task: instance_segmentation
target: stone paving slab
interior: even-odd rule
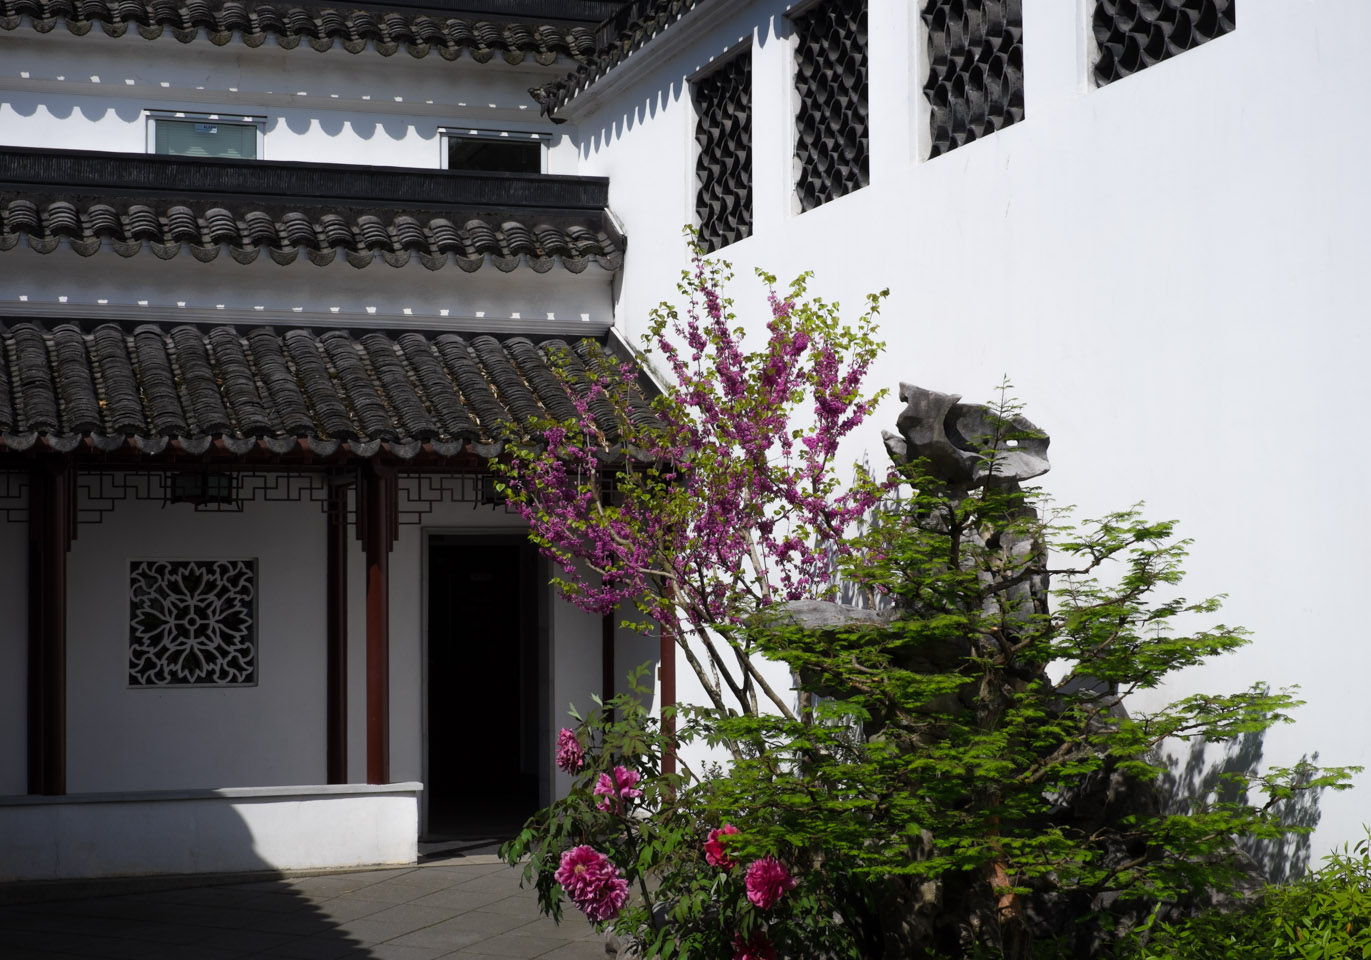
[[[606,960],[604,941],[578,913],[569,912],[559,927],[539,915],[533,890],[519,888],[520,871],[485,856],[432,862],[415,867],[205,885],[203,879],[187,879],[185,886],[131,882],[124,893],[117,884],[105,883],[87,895],[53,886],[45,900],[33,893],[0,901],[0,959],[19,960],[241,960],[252,957],[297,960]]]

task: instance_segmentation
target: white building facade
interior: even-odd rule
[[[560,790],[550,747],[563,714],[658,649],[556,599],[516,516],[499,503],[485,465],[511,424],[551,412],[565,415],[571,397],[551,370],[561,352],[617,350],[610,325],[625,241],[606,209],[606,181],[574,175],[579,160],[568,136],[542,118],[527,88],[565,75],[592,50],[594,26],[614,4],[534,2],[419,11],[406,7],[280,9],[57,8],[7,3],[0,25],[0,579],[0,671],[6,685],[0,739],[0,880],[327,867],[415,860],[418,840],[500,835]]]
[[[240,422],[157,448],[152,404],[118,449],[101,450],[118,431],[7,424],[0,485],[0,600],[7,611],[46,609],[25,575],[57,548],[31,553],[37,461],[75,456],[74,508],[85,520],[65,557],[64,799],[38,797],[34,633],[9,616],[1,645],[0,823],[11,808],[54,820],[82,799],[176,805],[237,789],[379,790],[388,783],[430,802],[483,762],[435,760],[468,745],[435,742],[432,727],[503,724],[532,799],[545,800],[558,786],[546,747],[568,703],[658,652],[554,598],[499,507],[485,506],[479,466],[494,440],[437,340],[456,334],[499,403],[511,411],[497,356],[474,345],[485,334],[528,383],[520,342],[590,338],[619,351],[642,333],[649,309],[674,290],[686,253],[682,227],[732,262],[743,313],[761,304],[754,266],[787,278],[814,269],[816,294],[852,306],[890,287],[880,327],[888,347],[868,382],[893,388],[901,381],[987,400],[1004,375],[1054,439],[1047,488],[1088,517],[1141,500],[1196,540],[1186,594],[1229,594],[1225,618],[1254,630],[1250,649],[1184,677],[1168,693],[1299,683],[1309,705],[1267,737],[1264,761],[1368,763],[1359,680],[1370,656],[1359,635],[1363,453],[1348,424],[1358,406],[1364,338],[1357,278],[1370,204],[1361,169],[1356,43],[1371,21],[1360,0],[821,0],[816,2],[478,0],[416,14],[377,2],[304,18],[210,3],[211,20],[159,26],[77,20],[35,0],[0,0],[0,149],[12,157],[0,197],[75,203],[80,228],[9,214],[0,237],[1,329],[12,398],[21,395],[15,329],[37,329],[57,371],[55,329],[73,324],[88,344],[93,389],[112,387],[99,374],[96,328],[111,322],[136,354],[138,326],[230,327],[254,358],[250,333],[297,330],[328,358],[325,338],[341,334],[376,382],[394,438],[365,432],[356,398],[340,386],[356,438],[271,424],[243,453]],[[251,685],[154,686],[129,682],[131,579],[150,561],[254,561],[257,674]],[[466,658],[458,670],[515,675],[504,689],[472,698],[477,722],[427,706],[468,689],[435,685],[431,618],[487,634],[477,599],[436,613],[434,595],[495,597],[514,633],[503,663]],[[330,553],[330,517],[366,534],[366,496],[378,484],[359,477],[391,469],[384,724],[376,716],[376,617],[367,604],[376,551],[348,534]],[[232,136],[235,157],[200,185],[156,188],[156,150]],[[438,423],[416,436],[363,337],[383,336]],[[400,342],[418,334],[479,428],[464,438]],[[1360,791],[1324,798],[1316,848],[1360,837]],[[231,512],[206,485],[171,503],[172,474],[241,472]],[[847,453],[882,460],[879,431],[895,418],[893,396]],[[487,144],[520,144],[468,173],[443,169]],[[133,236],[130,208],[151,196],[161,221]],[[199,239],[176,239],[171,206],[189,206]],[[90,219],[102,196],[119,211],[123,235]],[[290,239],[286,214],[304,213],[316,238]],[[242,222],[215,234],[207,214],[221,205]],[[343,795],[350,805],[389,802],[397,791]],[[124,166],[100,172],[83,155],[120,154]],[[246,213],[266,215],[277,239],[252,234]],[[271,399],[261,363],[251,358],[254,382]]]
[[[700,154],[730,135],[700,127],[702,81],[749,57],[746,116],[750,176],[746,235],[717,248],[735,267],[740,313],[760,326],[766,310],[754,266],[787,279],[813,269],[813,293],[857,311],[869,292],[890,288],[879,328],[887,347],[867,381],[893,393],[847,453],[884,463],[879,431],[893,428],[900,381],[989,402],[1006,375],[1030,417],[1053,437],[1046,491],[1084,519],[1146,500],[1146,515],[1180,520],[1180,533],[1194,539],[1185,596],[1228,595],[1221,619],[1253,631],[1251,647],[1183,676],[1158,696],[1297,685],[1308,706],[1266,736],[1262,763],[1288,765],[1316,751],[1325,764],[1371,765],[1360,678],[1369,664],[1358,605],[1365,565],[1357,534],[1368,513],[1359,485],[1368,457],[1340,426],[1359,404],[1367,348],[1359,277],[1370,248],[1363,229],[1371,204],[1362,176],[1357,40],[1371,25],[1371,8],[1354,0],[1172,0],[1159,4],[1082,0],[870,0],[869,4],[697,3],[597,80],[563,86],[556,115],[575,128],[583,173],[610,177],[610,202],[636,248],[669,249],[683,223],[702,225]],[[649,308],[669,294],[686,260],[630,256],[615,314],[627,340],[637,343]],[[1367,817],[1364,774],[1357,790],[1323,797],[1313,853],[1362,838]],[[813,182],[849,163],[832,125],[864,134],[865,168],[836,197],[812,206]],[[806,144],[810,128],[829,124],[827,160]],[[865,46],[866,88],[851,82],[854,48]],[[825,34],[812,34],[824,7],[839,8]],[[864,31],[842,27],[864,12]]]

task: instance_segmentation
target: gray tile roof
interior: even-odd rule
[[[36,252],[49,253],[64,245],[86,257],[108,248],[127,258],[145,249],[166,260],[187,249],[198,261],[214,260],[224,250],[241,263],[256,261],[264,250],[277,264],[293,263],[303,252],[314,264],[330,264],[340,253],[356,268],[380,261],[399,268],[415,258],[432,270],[452,262],[469,273],[489,262],[505,273],[524,265],[542,273],[558,265],[577,273],[593,263],[612,272],[622,265],[623,242],[604,211],[609,189],[604,178],[472,173],[349,165],[227,160],[0,147],[0,254],[24,242]]]
[[[330,264],[340,252],[350,265],[361,268],[379,260],[398,268],[415,257],[430,270],[452,263],[471,273],[488,261],[504,273],[526,265],[541,273],[559,265],[577,274],[593,263],[606,270],[618,270],[623,254],[611,235],[591,224],[571,224],[485,217],[457,218],[419,211],[402,212],[296,207],[286,205],[144,202],[137,198],[113,199],[65,195],[0,195],[0,252],[15,248],[21,240],[40,254],[57,250],[64,240],[79,254],[91,257],[108,243],[119,255],[130,258],[145,248],[161,259],[172,259],[184,249],[201,262],[213,261],[225,249],[240,263],[251,263],[264,251],[278,264],[290,264],[303,252],[316,265]]]
[[[405,460],[418,456],[497,455],[507,437],[541,418],[574,417],[573,395],[588,391],[587,367],[615,361],[597,341],[534,340],[453,333],[278,330],[266,327],[140,325],[130,330],[108,322],[88,329],[70,322],[50,325],[29,321],[0,322],[0,453],[33,450],[161,453],[169,449],[199,456],[215,445],[237,456],[254,452],[373,455],[383,449]],[[609,445],[619,442],[614,420],[601,408],[596,419]],[[653,419],[646,398],[636,396],[634,417]]]
[[[409,7],[387,9],[386,4],[330,3],[309,0],[277,3],[239,0],[0,0],[0,29],[15,31],[26,21],[43,34],[62,24],[73,34],[86,35],[96,25],[109,36],[123,36],[131,27],[144,38],[155,39],[165,32],[186,44],[202,36],[222,47],[237,38],[248,47],[260,47],[270,36],[283,48],[292,49],[303,43],[322,52],[336,45],[355,54],[369,48],[388,56],[402,49],[418,58],[434,52],[451,61],[465,54],[480,63],[496,59],[517,64],[528,58],[546,66],[561,56],[585,63],[595,52],[595,32],[582,23],[513,21],[501,16],[451,16],[442,10],[425,10],[422,0]]]

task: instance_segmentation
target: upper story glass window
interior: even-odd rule
[[[448,170],[469,171],[523,173],[542,173],[546,171],[545,152],[549,137],[546,133],[445,128],[443,132],[446,152],[445,165]]]
[[[198,116],[181,114],[173,116],[152,115],[149,142],[150,152],[162,155],[258,160],[262,124],[249,118],[222,119],[215,115]]]

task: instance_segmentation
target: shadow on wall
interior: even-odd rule
[[[139,122],[143,115],[140,107],[124,104],[113,105],[78,101],[77,99],[57,96],[45,97],[7,93],[1,102],[20,117],[35,117],[41,110],[53,119],[64,120],[71,119],[78,111],[86,121],[99,122],[112,115],[125,123]]]
[[[1211,797],[1220,802],[1260,803],[1262,799],[1249,797],[1248,792],[1233,782],[1234,775],[1246,777],[1256,774],[1262,766],[1264,732],[1251,732],[1222,744],[1211,744],[1198,739],[1192,742],[1187,756],[1168,755],[1164,760],[1168,768],[1159,781],[1164,810],[1178,813],[1197,797]],[[1286,883],[1307,873],[1311,858],[1311,833],[1320,821],[1320,790],[1308,790],[1283,803],[1278,812],[1280,821],[1288,826],[1301,828],[1305,831],[1270,840],[1247,840],[1239,845],[1258,866],[1266,880],[1273,884]],[[1302,756],[1300,762],[1318,763],[1318,756]]]

